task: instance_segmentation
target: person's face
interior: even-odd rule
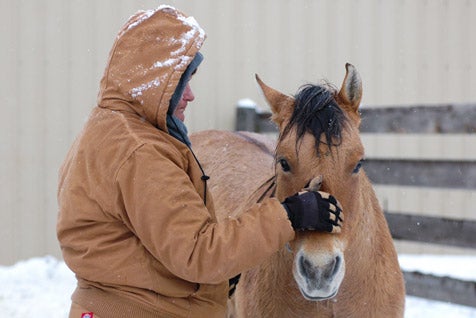
[[[189,101],[190,102],[194,100],[194,98],[195,98],[189,83],[188,82],[180,100],[173,114],[176,117],[183,122],[185,119],[185,115],[184,113],[187,107]]]

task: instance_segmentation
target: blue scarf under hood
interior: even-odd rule
[[[190,147],[191,143],[188,137],[188,130],[183,122],[173,115],[173,113],[179,102],[182,97],[184,91],[186,86],[192,75],[197,69],[203,59],[203,55],[198,51],[194,58],[188,66],[184,73],[183,73],[174,93],[170,100],[166,121],[169,134],[185,144]]]

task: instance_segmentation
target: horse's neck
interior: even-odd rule
[[[352,232],[350,236],[352,239],[348,241],[346,252],[346,259],[351,259],[354,265],[359,263],[359,265],[350,267],[365,270],[363,269],[374,268],[377,264],[372,261],[381,254],[382,244],[381,240],[385,234],[381,227],[386,227],[382,211],[375,196],[375,194],[367,178],[361,179],[361,189],[357,192],[359,196],[354,202],[358,202],[351,213],[355,213],[355,219],[349,220]],[[344,228],[347,222],[344,222]]]
[[[381,256],[384,249],[390,245],[393,249],[393,242],[387,241],[391,238],[383,212],[380,206],[373,188],[367,177],[362,177],[361,184],[362,188],[360,192],[359,206],[357,207],[359,216],[358,217],[358,228],[355,228],[353,235],[353,239],[349,243],[349,248],[355,247],[359,249],[358,253],[363,254],[369,258],[373,258]],[[374,268],[375,264],[368,264]]]
[[[348,243],[345,253],[346,265],[346,272],[344,281],[337,298],[338,303],[341,303],[339,310],[339,315],[346,315],[359,310],[352,306],[350,310],[345,304],[350,300],[362,303],[371,304],[376,312],[382,313],[382,306],[388,305],[388,295],[395,295],[399,292],[390,290],[398,285],[400,269],[395,261],[397,257],[385,218],[368,179],[363,182],[364,187],[361,192],[359,212],[360,217],[358,221],[359,227],[353,229],[352,238]],[[363,309],[362,314],[371,317],[375,316]]]

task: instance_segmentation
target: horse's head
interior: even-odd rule
[[[351,239],[353,224],[358,221],[356,214],[358,198],[359,172],[364,153],[362,144],[358,132],[360,121],[358,110],[362,94],[361,79],[355,67],[346,63],[347,74],[339,91],[328,85],[307,85],[302,87],[294,97],[283,94],[267,86],[257,77],[258,82],[272,110],[272,120],[277,124],[280,133],[276,151],[276,196],[281,201],[309,185],[311,180],[317,177],[322,178],[321,191],[329,192],[337,198],[342,205],[345,217],[341,234],[330,234],[305,231],[296,233],[296,239],[290,244],[294,254],[293,269],[294,277],[302,294],[309,300],[324,300],[335,296],[343,279],[345,270],[344,250]]]

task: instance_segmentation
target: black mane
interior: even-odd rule
[[[329,149],[333,146],[338,146],[341,142],[341,133],[346,120],[346,116],[338,105],[335,99],[335,89],[326,86],[318,85],[308,84],[301,87],[295,96],[295,108],[289,122],[281,134],[280,139],[287,135],[292,128],[296,127],[297,136],[296,143],[296,150],[298,143],[302,138],[306,132],[311,133],[315,138],[315,145],[318,156],[320,155],[319,148],[321,142],[327,145]],[[320,140],[323,133],[325,136],[325,142]]]

